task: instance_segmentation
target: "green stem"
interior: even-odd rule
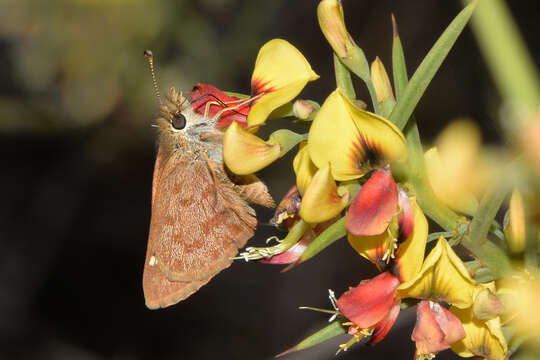
[[[419,204],[425,213],[447,231],[455,231],[459,225],[459,216],[450,209],[436,197],[429,183],[425,168],[423,150],[416,122],[413,116],[407,123],[408,117],[402,122],[408,124],[404,129],[409,151],[406,171],[409,184],[417,196]],[[486,194],[471,225],[471,235],[463,237],[462,244],[470,251],[483,263],[489,267],[492,273],[499,276],[511,270],[511,266],[507,257],[501,249],[487,239],[487,233],[504,198],[505,193],[501,191],[494,194]],[[408,95],[408,88],[405,61],[402,46],[397,31],[394,31],[393,60],[394,79],[398,104],[402,101],[402,97]]]
[[[373,108],[375,113],[380,115],[380,109],[377,98],[375,90],[371,80],[370,69],[369,64],[362,49],[357,46],[355,46],[350,49],[348,56],[340,59],[342,63],[346,65],[353,73],[363,80],[367,87],[372,101]]]
[[[350,72],[347,68],[341,61],[335,53],[334,53],[333,57],[334,61],[334,65],[335,75],[337,87],[339,87],[348,98],[352,99],[356,99],[356,95],[352,81]]]

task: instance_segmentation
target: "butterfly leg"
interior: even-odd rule
[[[211,173],[215,183],[217,187],[218,182],[219,183],[216,172],[214,166],[207,153],[207,151],[204,151],[203,154],[204,156]]]

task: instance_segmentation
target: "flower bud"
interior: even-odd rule
[[[505,217],[504,224],[504,231],[509,249],[513,253],[520,253],[524,251],[526,244],[526,230],[524,206],[520,192],[516,188],[512,194],[509,209]]]
[[[317,10],[317,14],[320,27],[324,35],[336,54],[341,58],[347,57],[349,54],[349,49],[354,46],[354,44],[347,31],[344,21],[342,7],[339,1],[335,0],[322,0],[319,4]]]
[[[308,100],[304,100],[298,99],[293,104],[293,115],[297,118],[301,120],[313,120],[314,114],[320,107],[316,102]]]
[[[390,80],[383,64],[379,57],[376,58],[371,65],[371,79],[374,86],[379,106],[383,112],[383,114],[389,114],[395,104],[395,100]]]

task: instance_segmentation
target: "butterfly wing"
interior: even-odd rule
[[[184,299],[197,290],[219,272],[230,265],[231,259],[253,234],[256,223],[253,211],[235,192],[230,184],[223,182],[216,183],[205,161],[184,154],[180,158],[175,152],[167,158],[160,148],[154,174],[152,217],[143,281],[146,303],[149,308],[166,307]]]

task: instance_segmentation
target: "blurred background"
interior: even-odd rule
[[[301,305],[330,308],[327,288],[339,293],[376,274],[376,269],[350,249],[346,241],[337,242],[319,256],[283,275],[276,266],[238,261],[187,300],[165,310],[151,311],[145,308],[141,282],[150,215],[150,192],[155,149],[155,130],[150,126],[158,108],[143,50],[149,48],[154,52],[162,93],[172,86],[188,90],[197,82],[210,83],[222,89],[248,93],[251,73],[258,48],[273,37],[285,38],[301,50],[321,79],[308,85],[300,97],[321,102],[335,88],[331,51],[319,30],[316,17],[316,1],[188,0],[49,0],[4,0],[0,1],[0,136],[2,169],[0,179],[0,359],[269,359],[326,324],[326,315],[297,309]],[[471,116],[481,125],[485,143],[500,142],[497,114],[499,99],[469,29],[464,32],[415,111],[423,138],[429,142],[452,118]],[[392,35],[390,13],[395,13],[411,74],[448,23],[460,10],[460,1],[343,1],[348,28],[371,61],[378,55],[390,69]],[[410,339],[415,313],[404,311],[388,337],[375,348],[358,345],[338,357],[346,359],[413,358],[414,346]],[[531,1],[514,1],[509,4],[535,59],[539,59],[540,43],[536,38],[540,14]],[[292,164],[293,152],[260,173],[277,201],[294,182]],[[289,359],[331,359],[343,337],[297,354],[289,355]],[[266,224],[272,211],[256,208],[262,225],[250,244],[263,244],[267,237],[281,234]],[[289,123],[277,119],[261,132],[262,136]],[[366,90],[357,81],[359,98],[368,99]],[[456,359],[452,353],[443,353],[441,359]]]

